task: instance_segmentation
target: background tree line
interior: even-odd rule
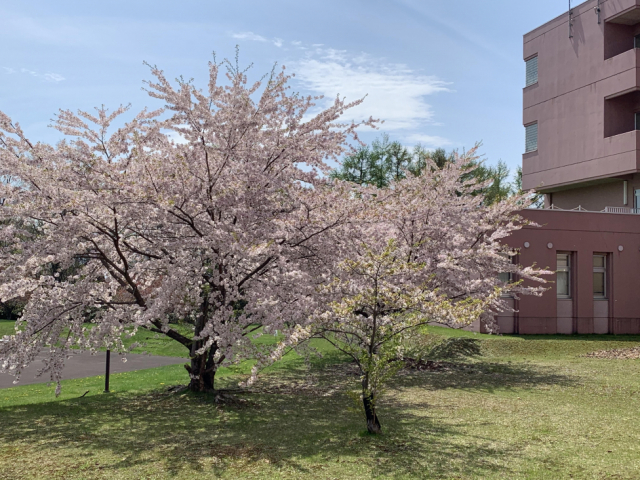
[[[334,170],[330,175],[334,178],[359,184],[387,188],[392,182],[404,179],[407,171],[414,175],[420,175],[428,163],[427,158],[441,168],[454,161],[456,150],[448,152],[443,148],[429,150],[420,144],[411,149],[403,145],[398,141],[391,141],[388,134],[384,134],[369,145],[360,146],[355,152],[345,157],[340,167]],[[491,182],[488,186],[475,190],[473,196],[483,195],[483,204],[490,205],[513,196],[522,194],[522,167],[517,168],[513,179],[511,179],[511,171],[505,162],[500,160],[494,165],[488,165],[485,160],[474,160],[470,166],[472,170],[464,176],[463,180],[475,179],[479,185]],[[542,195],[534,195],[532,207],[542,208]]]

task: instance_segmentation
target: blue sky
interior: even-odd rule
[[[241,64],[254,63],[253,75],[256,80],[277,62],[296,74],[293,88],[303,93],[341,95],[353,100],[367,94],[366,102],[348,115],[355,119],[372,116],[386,120],[380,131],[364,135],[368,142],[384,131],[407,146],[420,142],[430,148],[469,148],[477,141],[484,142],[481,151],[491,163],[503,159],[512,169],[519,165],[524,147],[521,106],[525,64],[522,60],[522,34],[566,11],[565,0],[366,0],[282,0],[190,1],[141,0],[95,2],[55,0],[34,2],[4,2],[0,7],[0,109],[19,122],[34,140],[54,141],[58,135],[47,126],[59,108],[88,109],[102,104],[112,107],[132,102],[134,109],[161,106],[142,91],[142,80],[151,78],[143,61],[158,65],[171,78],[182,75],[206,86],[207,63],[215,50],[218,57],[234,57],[236,44],[240,46]]]

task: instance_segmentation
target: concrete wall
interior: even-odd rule
[[[636,208],[635,204],[634,195],[635,190],[640,190],[640,174],[635,174],[616,178],[603,180],[599,183],[590,185],[582,186],[549,192],[546,196],[547,208],[552,204],[557,207],[563,209],[573,209],[579,207],[592,211],[601,211],[608,207],[619,207]],[[627,183],[627,190],[626,203],[624,194],[625,190],[624,185],[625,180]]]
[[[634,22],[634,8],[640,8],[640,0],[601,0],[602,21],[599,25],[593,10],[597,0],[591,0],[574,8],[573,38],[569,38],[568,14],[558,17],[524,36],[524,60],[538,54],[539,82],[523,90],[523,125],[538,122],[539,128],[538,150],[523,155],[523,185],[525,189],[536,188],[544,192],[582,182],[639,172],[639,131],[629,130],[629,119],[633,118],[634,98],[640,109],[640,95],[633,92],[640,87],[640,49],[633,49],[633,34],[640,29],[640,23],[626,26],[624,22]],[[615,100],[617,95],[630,94],[626,99]],[[604,116],[606,104],[608,116]]]
[[[501,313],[495,318],[500,334],[510,334],[515,333],[516,324],[515,323],[515,313],[512,311],[506,311]],[[514,298],[510,298],[506,301],[511,309],[515,310],[516,302]]]
[[[509,245],[520,250],[519,259],[522,265],[535,265],[556,271],[556,253],[561,252],[572,252],[573,257],[572,286],[572,298],[568,300],[558,300],[555,283],[549,283],[549,289],[541,297],[523,296],[516,303],[516,312],[512,327],[507,324],[504,333],[538,334],[573,333],[640,333],[640,245],[640,216],[593,213],[540,210],[524,210],[523,216],[541,225],[541,227],[527,227],[513,234],[508,240]],[[608,300],[593,300],[593,253],[608,253]],[[556,278],[547,278],[554,282]]]
[[[612,207],[633,206],[631,205],[624,205],[624,189],[623,180],[617,180],[613,182],[577,188],[550,193],[550,201],[553,205],[562,209],[573,209],[580,206],[587,210],[596,211],[600,211],[607,207]]]

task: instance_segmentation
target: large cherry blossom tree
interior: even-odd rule
[[[59,385],[65,360],[77,348],[94,351],[106,347],[125,353],[123,337],[143,328],[168,336],[190,350],[190,388],[195,391],[213,390],[215,374],[220,365],[252,357],[260,360],[278,355],[262,342],[252,342],[254,336],[279,332],[289,338],[317,307],[318,282],[322,281],[327,247],[325,236],[345,222],[356,204],[345,203],[347,185],[328,185],[326,160],[340,158],[360,124],[339,121],[345,110],[359,103],[337,98],[330,107],[312,116],[315,99],[288,93],[289,76],[282,71],[250,85],[246,73],[227,62],[226,80],[220,81],[222,64],[210,63],[209,82],[204,92],[181,78],[173,85],[158,68],[152,67],[153,81],[147,83],[148,93],[166,105],[158,111],[143,110],[126,123],[127,106],[110,113],[104,106],[95,113],[60,111],[53,125],[67,138],[55,145],[30,141],[18,124],[0,112],[0,176],[11,177],[11,182],[0,184],[0,302],[21,299],[27,303],[13,335],[0,342],[0,369],[18,376],[41,353],[46,353],[42,371]],[[175,321],[191,326],[190,330],[175,327]]]

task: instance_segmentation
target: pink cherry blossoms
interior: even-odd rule
[[[48,352],[43,371],[59,383],[65,359],[74,347],[94,351],[103,346],[123,352],[122,336],[142,327],[162,333],[183,344],[190,352],[191,389],[200,391],[212,389],[215,373],[220,364],[270,356],[268,347],[251,342],[253,336],[278,331],[286,335],[315,308],[319,248],[326,248],[321,236],[344,222],[348,209],[329,209],[325,206],[342,202],[343,190],[326,186],[327,159],[338,159],[359,125],[337,122],[346,109],[358,104],[336,99],[330,107],[307,119],[315,99],[287,93],[289,77],[282,72],[250,85],[245,74],[229,65],[225,86],[218,83],[220,65],[210,63],[210,81],[204,93],[185,81],[173,87],[159,69],[151,68],[156,81],[147,83],[149,95],[165,103],[165,110],[138,113],[128,124],[119,120],[129,108],[122,107],[112,113],[101,107],[96,113],[61,111],[54,126],[69,138],[55,146],[30,141],[6,115],[0,113],[0,174],[14,179],[0,187],[0,223],[0,302],[20,298],[27,300],[16,334],[0,344],[0,369],[16,375],[41,352]],[[170,319],[184,320],[193,326],[193,334],[185,336],[170,324]]]
[[[125,124],[128,106],[110,113],[102,107],[96,113],[61,111],[54,125],[67,139],[55,145],[33,142],[5,115],[0,112],[0,176],[12,179],[0,186],[0,302],[21,299],[27,303],[14,334],[0,343],[0,369],[17,375],[41,353],[47,354],[42,372],[59,385],[66,357],[75,349],[95,351],[102,346],[125,353],[122,337],[142,328],[166,335],[189,349],[190,389],[197,391],[213,390],[217,368],[252,357],[260,366],[278,359],[287,348],[313,336],[323,336],[362,361],[361,351],[379,356],[379,346],[430,320],[461,326],[506,307],[499,294],[540,294],[540,271],[512,264],[503,240],[522,225],[515,212],[528,203],[523,196],[485,207],[481,197],[469,195],[478,185],[460,180],[473,152],[440,169],[430,163],[420,176],[410,176],[386,189],[364,188],[328,178],[328,161],[338,161],[361,125],[374,126],[373,118],[360,123],[341,123],[340,116],[361,101],[349,103],[338,97],[329,108],[311,116],[315,99],[289,93],[285,71],[250,85],[245,73],[228,64],[226,83],[219,83],[220,65],[210,63],[210,80],[205,92],[181,80],[174,87],[156,67],[151,70],[156,80],[147,83],[149,95],[165,103],[163,110],[141,112]],[[284,340],[278,345],[252,341],[254,337],[279,332]],[[509,272],[528,283],[499,284],[498,273]],[[188,335],[177,323],[191,326]],[[363,394],[376,396],[368,385]]]

